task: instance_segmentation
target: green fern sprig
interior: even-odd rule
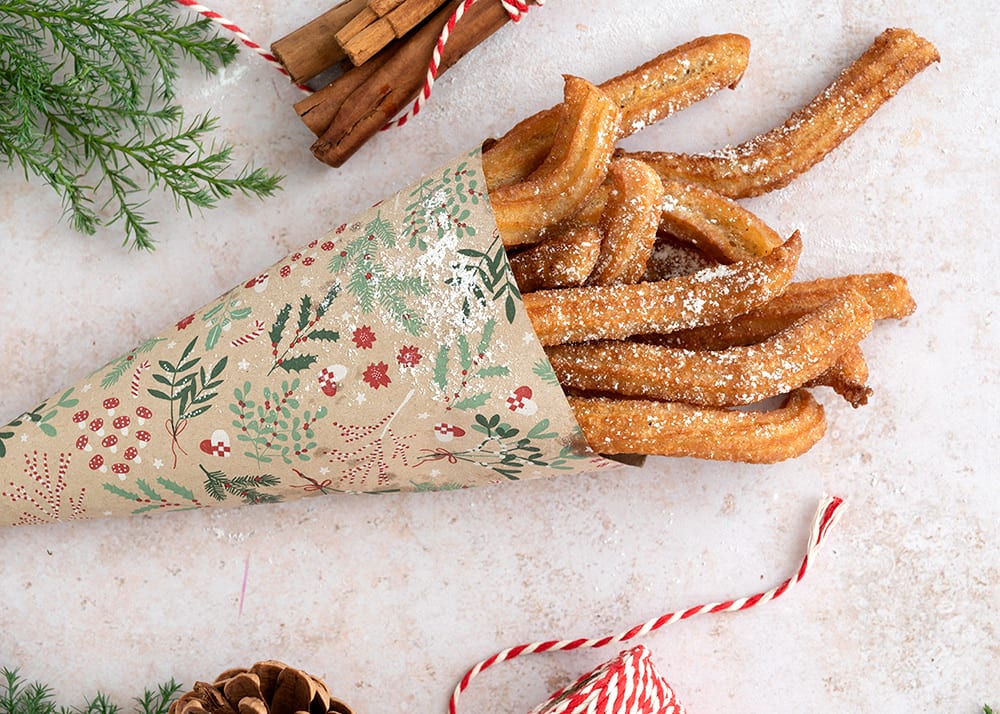
[[[104,225],[121,224],[129,247],[152,249],[151,221],[143,215],[144,194],[158,188],[168,193],[187,211],[211,207],[236,193],[269,197],[279,188],[281,177],[250,165],[232,172],[232,147],[210,141],[218,120],[206,115],[186,121],[174,100],[180,62],[190,60],[210,73],[231,62],[238,52],[235,43],[215,35],[209,20],[177,14],[173,0],[0,0],[0,154],[10,167],[20,167],[26,178],[37,177],[58,193],[73,228],[89,235]]]

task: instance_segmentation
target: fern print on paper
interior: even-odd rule
[[[267,474],[229,477],[222,471],[209,471],[203,465],[199,465],[205,477],[203,486],[207,494],[216,501],[225,501],[231,496],[249,505],[280,502],[282,499],[280,495],[264,492],[263,489],[279,486],[280,478]]]
[[[411,335],[418,336],[424,333],[425,320],[412,299],[427,296],[430,288],[421,276],[400,275],[386,263],[383,253],[398,248],[394,226],[378,212],[368,223],[364,224],[362,234],[349,242],[329,260],[330,273],[345,273],[345,290],[355,297],[362,314],[369,314],[377,311],[393,321]]]

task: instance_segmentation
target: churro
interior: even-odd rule
[[[699,38],[673,49],[634,69],[604,83],[600,87],[622,111],[619,138],[633,133],[644,126],[682,109],[726,87],[736,87],[746,67],[749,55],[749,41],[743,35],[724,34]],[[535,114],[522,121],[501,138],[490,143],[484,151],[483,162],[489,190],[521,181],[536,169],[550,151],[559,121],[559,106]]]
[[[872,310],[863,297],[853,292],[845,292],[762,343],[717,350],[689,350],[629,341],[601,341],[583,344],[568,344],[549,347],[546,351],[555,372],[564,388],[576,391],[683,402],[707,406],[728,406],[747,405],[789,392],[817,378],[833,366],[839,357],[868,334],[873,326]]]
[[[542,345],[605,339],[620,339],[639,334],[671,331],[730,320],[771,299],[783,291],[793,275],[802,247],[801,239],[796,232],[783,244],[766,256],[713,267],[689,275],[652,283],[623,284],[607,286],[590,286],[533,292],[523,295],[524,306]]]
[[[644,454],[757,463],[772,463],[801,455],[823,437],[826,425],[823,407],[804,389],[791,393],[779,408],[766,411],[747,411],[695,406],[682,403],[623,399],[570,397],[569,402],[588,444],[597,452],[607,454]]]
[[[593,270],[601,250],[602,238],[598,227],[591,225],[571,226],[520,252],[510,258],[510,265],[519,289],[524,293],[540,290],[579,286],[585,282]]]
[[[643,340],[663,345],[698,350],[717,350],[735,346],[758,343],[772,336],[843,291],[855,291],[871,306],[874,320],[900,319],[912,313],[916,307],[904,278],[891,273],[870,273],[790,283],[781,295],[729,321],[664,334],[643,336]]]
[[[637,283],[643,277],[656,240],[664,194],[662,182],[656,172],[644,163],[628,159],[612,161],[607,177],[611,187],[602,215],[600,229],[602,237],[599,257],[587,283],[593,285],[609,285],[617,283]]]
[[[808,382],[803,386],[810,387],[825,386],[831,388],[856,408],[865,405],[872,393],[872,389],[866,384],[869,374],[867,362],[859,345],[851,347],[840,356],[832,366],[816,378]]]
[[[618,107],[600,90],[584,80],[567,75],[565,79],[565,96],[561,120],[550,152],[541,166],[524,181],[500,187],[489,194],[504,246],[537,242],[545,230],[570,216],[590,193],[605,180],[620,118]]]
[[[706,186],[731,198],[743,198],[758,195],[784,186],[819,162],[871,117],[875,111],[918,73],[941,58],[933,45],[910,30],[891,28],[880,34],[869,48],[830,85],[805,106],[792,114],[782,125],[734,147],[729,147],[704,155],[657,152],[622,152],[651,164],[666,181],[674,180]]]
[[[780,235],[758,217],[734,201],[706,187],[674,181],[664,183],[665,200],[662,205],[659,229],[677,238],[694,244],[709,256],[723,262],[732,262],[751,257],[765,255],[782,242]]]

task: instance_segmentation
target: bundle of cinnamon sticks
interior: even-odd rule
[[[340,70],[334,79],[294,106],[297,113],[318,138],[310,149],[317,158],[332,166],[340,166],[388,122],[410,106],[422,90],[431,58],[442,30],[463,0],[345,0],[315,19],[272,44],[271,49],[295,82],[307,82],[332,69]],[[468,52],[507,23],[511,17],[498,0],[480,0],[469,7],[453,29],[441,54],[438,75],[451,67]]]

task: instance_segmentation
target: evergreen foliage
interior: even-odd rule
[[[210,141],[218,119],[208,115],[185,119],[175,97],[180,62],[191,61],[210,73],[232,61],[238,52],[235,43],[215,35],[208,19],[178,14],[173,0],[0,0],[0,154],[10,167],[20,167],[26,179],[39,178],[57,192],[73,228],[90,235],[102,226],[120,223],[125,233],[123,244],[136,248],[152,249],[151,221],[143,215],[144,194],[157,187],[167,192],[186,210],[211,207],[236,193],[266,197],[278,190],[280,178],[262,169],[245,166],[232,175],[232,147]]]

